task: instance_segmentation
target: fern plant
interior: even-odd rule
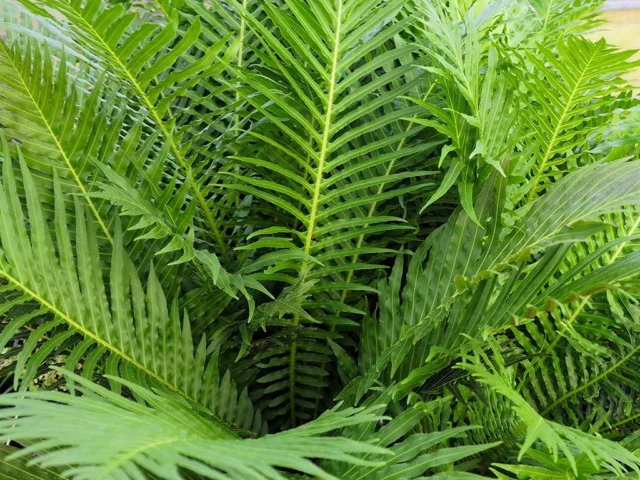
[[[640,164],[637,159],[638,103],[625,76],[637,65],[632,54],[597,39],[599,0],[215,0],[7,0],[0,5],[3,21],[0,42],[0,376],[1,474],[9,478],[76,479],[219,479],[620,478],[640,473],[638,380],[640,301]]]

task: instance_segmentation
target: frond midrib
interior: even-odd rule
[[[182,395],[191,400],[194,400],[185,392],[183,392],[177,387],[161,377],[117,347],[86,328],[80,323],[72,318],[53,304],[21,282],[4,269],[0,269],[0,274],[34,300],[42,305],[52,313],[60,318],[84,335],[90,338],[96,342],[135,366],[156,380],[168,387],[173,391]]]
[[[228,253],[228,247],[222,237],[220,230],[211,210],[202,193],[191,168],[188,164],[161,116],[151,100],[130,70],[113,49],[107,42],[104,37],[97,32],[91,23],[86,20],[82,14],[82,11],[75,9],[74,4],[68,6],[74,10],[78,18],[82,19],[83,26],[93,37],[97,39],[108,54],[116,63],[118,67],[125,75],[127,80],[135,90],[136,93],[151,114],[155,123],[160,129],[162,134],[169,142],[171,150],[180,164],[181,168],[185,170],[185,176],[191,187],[203,211],[211,229],[217,244],[223,253]],[[160,4],[161,9],[164,10]]]
[[[12,54],[8,49],[7,45],[3,39],[0,39],[0,48],[2,48],[4,55],[16,73],[21,83],[24,90],[28,95],[31,102],[36,110],[38,118],[41,119],[56,147],[62,156],[67,167],[85,198],[87,199],[88,205],[109,242],[113,245],[113,238],[105,222],[102,218],[91,198],[80,176],[73,166],[69,157],[60,140],[54,132],[52,127],[25,80],[20,70],[14,62]]]
[[[321,148],[319,154],[318,164],[315,182],[314,194],[312,200],[305,244],[304,253],[310,254],[314,231],[317,218],[318,207],[320,200],[325,163],[327,155],[331,131],[331,123],[332,119],[337,76],[337,71],[339,55],[342,20],[342,0],[338,2],[337,21],[335,35],[334,50],[332,59],[331,72],[323,132]]]
[[[609,368],[598,375],[585,384],[568,392],[557,400],[543,411],[542,414],[546,413],[574,395],[604,378],[621,366],[633,356],[636,352],[640,350],[640,345]],[[547,355],[551,354],[560,339],[563,338],[563,332],[571,326],[588,303],[592,295],[586,295],[583,299],[561,330],[556,336],[544,354]],[[612,264],[621,254],[624,248],[630,242],[626,241],[617,246],[612,256],[606,264]],[[632,235],[640,226],[640,214],[638,218],[627,233]]]
[[[322,141],[318,159],[316,175],[314,185],[314,192],[311,204],[309,220],[307,224],[307,230],[304,251],[306,255],[310,255],[317,218],[318,208],[320,201],[324,169],[328,151],[332,127],[333,107],[334,107],[341,36],[342,20],[343,0],[339,0],[336,20],[335,37],[334,41],[329,85],[323,130]],[[293,428],[296,422],[295,409],[295,373],[297,344],[295,340],[291,346],[289,370],[289,387],[291,423]],[[299,324],[300,316],[296,314],[293,320],[294,329]]]
[[[634,355],[640,351],[640,345],[633,349],[623,357],[608,368],[587,382],[577,387],[563,395],[542,411],[541,414],[543,416],[556,407],[568,399],[592,385],[598,382],[612,373],[634,356]]]
[[[153,441],[145,444],[135,449],[128,452],[106,466],[99,478],[109,478],[111,472],[117,469],[128,462],[131,459],[143,452],[149,450],[162,446],[174,443],[185,441],[185,438],[181,437],[172,437],[164,439]]]
[[[549,142],[545,151],[544,155],[537,172],[532,180],[532,185],[528,197],[528,203],[534,199],[535,191],[539,180],[544,171],[545,168],[552,155],[553,149],[555,148],[557,139],[565,122],[566,118],[573,106],[575,96],[580,88],[585,75],[594,59],[600,51],[600,46],[595,50],[592,54],[582,70],[571,92]]]
[[[114,354],[133,365],[158,382],[191,402],[197,403],[197,401],[187,392],[170,382],[135,359],[119,348],[85,327],[55,305],[34,291],[10,274],[6,269],[0,268],[0,275],[29,297],[44,307],[56,316],[60,318],[81,334],[91,339]],[[216,415],[211,413],[217,422],[232,432],[233,428],[229,426]]]

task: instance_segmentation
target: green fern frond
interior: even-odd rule
[[[136,99],[135,108],[144,113],[144,117],[158,130],[169,147],[174,163],[174,167],[190,185],[192,194],[220,250],[225,253],[228,247],[224,241],[210,204],[194,170],[198,168],[188,146],[189,142],[181,143],[185,133],[178,131],[173,112],[174,105],[185,90],[194,86],[202,79],[221,72],[233,56],[233,51],[228,48],[224,58],[218,55],[227,42],[223,39],[209,46],[201,44],[201,23],[198,17],[185,32],[180,30],[177,10],[172,13],[165,26],[150,22],[142,22],[135,12],[128,13],[120,4],[104,10],[100,7],[100,0],[91,0],[79,3],[61,0],[48,5],[55,8],[70,21],[73,30],[101,68],[108,68],[132,93]]]
[[[602,0],[12,0],[0,4],[0,389],[0,477],[137,480],[266,479],[579,479],[630,478],[640,472],[639,428],[640,222],[640,108],[632,86],[622,79],[637,65],[632,54],[594,38]]]
[[[120,381],[130,390],[145,401],[146,405],[127,400],[78,376],[67,373],[70,379],[81,385],[84,392],[93,394],[77,397],[51,392],[2,396],[0,402],[4,405],[0,431],[3,439],[37,440],[29,450],[48,449],[46,453],[31,461],[47,468],[60,467],[66,476],[75,480],[95,478],[114,478],[125,476],[143,478],[147,472],[162,478],[177,478],[180,470],[193,472],[205,478],[243,479],[249,477],[259,479],[286,479],[281,469],[297,471],[325,479],[336,479],[313,463],[310,459],[327,458],[349,463],[368,464],[358,456],[385,454],[385,449],[362,442],[336,437],[322,437],[324,433],[352,424],[374,422],[378,417],[363,409],[328,412],[317,420],[297,429],[257,439],[239,439],[223,427],[207,418],[206,413],[173,396],[159,395],[133,383]],[[71,420],[84,428],[68,428]],[[17,451],[14,456],[25,456],[28,450]]]
[[[409,229],[403,219],[385,214],[383,205],[389,199],[425,188],[429,183],[418,179],[432,172],[403,170],[402,165],[411,155],[425,154],[435,147],[435,142],[416,144],[407,141],[424,129],[412,121],[396,130],[403,118],[412,116],[417,108],[401,102],[401,96],[413,93],[419,83],[410,53],[416,48],[399,40],[407,21],[393,21],[402,8],[400,2],[388,2],[371,9],[371,2],[344,1],[305,5],[299,2],[286,2],[287,10],[279,10],[265,4],[265,10],[279,35],[252,17],[247,17],[248,25],[260,42],[260,67],[239,70],[239,78],[247,84],[241,91],[242,98],[270,122],[248,133],[252,139],[272,147],[280,161],[274,162],[255,156],[244,155],[235,158],[247,168],[243,173],[229,173],[225,188],[255,197],[284,212],[286,220],[280,232],[297,231],[293,241],[286,240],[287,245],[273,233],[242,248],[256,251],[258,264],[269,258],[280,262],[277,278],[290,283],[316,281],[308,293],[326,298],[326,305],[333,305],[320,314],[320,319],[334,329],[344,322],[340,317],[351,311],[347,299],[349,292],[370,291],[370,287],[357,283],[357,273],[379,269],[378,265],[365,260],[371,253],[381,253],[386,250],[368,248],[366,238],[384,231]],[[305,342],[294,341],[290,347],[289,385],[279,377],[283,397],[290,406],[289,423],[295,424],[297,415],[293,390],[305,388],[304,379],[296,369],[321,368],[322,362],[303,367]],[[292,314],[291,328],[308,323],[298,314]],[[291,148],[282,148],[273,138],[287,138]],[[317,49],[313,55],[302,46],[310,41]],[[283,88],[292,93],[292,98],[282,95]],[[361,42],[366,35],[372,35],[370,42]],[[317,386],[324,387],[322,379],[315,379]],[[382,135],[387,131],[393,132],[389,138]],[[377,111],[388,114],[379,118]]]
[[[182,321],[176,303],[170,309],[152,266],[145,291],[135,268],[122,245],[122,230],[117,222],[114,234],[114,248],[109,268],[101,263],[95,231],[95,223],[85,215],[85,208],[79,199],[75,199],[76,221],[74,242],[69,230],[64,198],[60,185],[55,176],[55,220],[50,224],[43,215],[35,182],[25,162],[21,160],[21,175],[25,190],[28,218],[23,216],[21,200],[17,192],[11,157],[5,156],[3,166],[2,207],[0,237],[3,247],[0,274],[4,281],[3,289],[12,296],[5,296],[4,308],[9,316],[15,307],[22,311],[2,330],[3,346],[26,324],[36,325],[16,361],[14,386],[26,389],[35,376],[38,367],[52,355],[65,350],[67,340],[74,334],[85,340],[70,348],[67,364],[72,370],[82,359],[84,375],[91,377],[95,368],[107,357],[105,367],[109,373],[122,375],[144,383],[151,382],[215,409],[217,400],[213,394],[218,388],[217,365],[213,359],[207,360],[205,337],[194,346],[187,315]],[[22,305],[32,303],[39,305],[37,309],[22,310]],[[110,270],[105,283],[103,266]],[[255,424],[262,429],[258,411]],[[243,402],[248,400],[244,391]]]
[[[631,52],[619,50],[610,46],[602,39],[594,43],[582,38],[571,36],[557,44],[553,50],[540,45],[541,56],[531,54],[519,60],[529,62],[535,70],[534,74],[518,68],[518,77],[528,95],[533,95],[534,101],[525,102],[521,111],[523,120],[533,134],[526,140],[533,143],[534,166],[529,185],[528,202],[562,173],[565,165],[573,160],[581,150],[590,148],[584,139],[608,123],[607,115],[611,115],[619,99],[613,92],[619,90],[622,80],[618,77],[633,68]],[[577,128],[582,132],[580,136],[574,134]]]
[[[572,449],[582,452],[588,457],[596,468],[603,467],[616,474],[623,474],[629,469],[637,472],[640,465],[640,458],[617,443],[544,419],[513,387],[512,375],[500,363],[500,357],[494,353],[493,362],[481,354],[475,357],[470,357],[460,366],[470,372],[480,381],[488,385],[498,393],[508,398],[527,429],[527,434],[522,446],[519,457],[521,458],[538,439],[545,444],[556,462],[559,454],[563,455],[568,461],[573,471],[577,473],[576,461]]]
[[[119,131],[122,119],[112,108],[102,103],[102,78],[95,84],[90,93],[69,85],[67,60],[64,54],[58,65],[54,65],[49,49],[30,42],[23,48],[17,40],[11,45],[0,39],[0,65],[4,93],[0,99],[0,119],[5,133],[20,142],[25,160],[39,173],[38,180],[44,187],[43,192],[51,191],[51,180],[54,170],[58,173],[65,188],[75,193],[87,194],[92,190],[89,160],[98,156],[100,148],[104,142],[106,146],[110,136]],[[112,237],[106,212],[89,199],[88,205],[101,230],[102,235],[112,242]],[[118,100],[112,95],[111,103]],[[80,96],[84,97],[83,102],[78,101]]]

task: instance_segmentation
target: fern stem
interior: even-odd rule
[[[318,207],[322,186],[323,176],[331,132],[331,123],[333,111],[337,73],[337,66],[339,54],[342,10],[342,0],[340,0],[337,15],[337,24],[335,34],[336,36],[332,61],[332,69],[328,95],[328,99],[323,131],[322,142],[317,167],[314,192],[311,208],[304,251],[307,255],[310,253],[315,228],[317,219]]]
[[[638,418],[640,418],[640,413],[637,413],[613,424],[608,428],[604,431],[611,431],[620,426],[634,420]]]
[[[552,352],[559,341],[563,336],[563,334],[574,322],[582,311],[589,301],[591,297],[590,295],[586,295],[578,306],[575,311],[557,334],[552,342],[546,350],[545,354],[549,354]]]
[[[576,388],[562,396],[540,413],[544,415],[574,395],[582,391],[610,374],[625,363],[640,350],[640,345],[632,350],[618,361],[598,375],[594,377],[586,383]]]
[[[310,255],[316,223],[324,170],[329,144],[337,78],[337,71],[340,49],[340,41],[342,22],[343,0],[338,0],[338,6],[336,20],[336,25],[334,33],[335,37],[333,48],[331,71],[323,131],[321,147],[318,159],[314,193],[311,205],[310,213],[305,242],[304,253]],[[295,379],[296,341],[295,337],[291,347],[290,367],[289,376],[290,398],[295,399]],[[292,399],[290,407],[291,428],[295,427],[295,403]],[[295,327],[299,324],[300,316],[296,314],[293,320],[293,326]],[[302,265],[303,281],[306,276],[306,262]]]

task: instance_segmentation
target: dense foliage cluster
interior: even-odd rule
[[[640,473],[640,164],[637,147],[640,105],[624,78],[635,65],[631,55],[597,39],[599,0],[3,0],[0,4],[0,336],[0,432],[0,478],[147,480],[151,479],[508,479],[619,478]]]

